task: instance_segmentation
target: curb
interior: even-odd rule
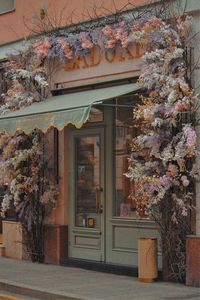
[[[16,293],[26,296],[33,297],[37,297],[42,299],[53,300],[83,300],[83,299],[75,297],[76,296],[70,296],[52,293],[45,291],[34,289],[28,287],[12,284],[4,282],[0,282],[0,290],[4,290],[4,291]]]

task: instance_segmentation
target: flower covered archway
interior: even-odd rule
[[[119,46],[125,49],[131,44],[138,43],[143,47],[145,53],[142,58],[142,67],[139,82],[146,90],[145,94],[141,97],[141,103],[136,106],[133,112],[133,126],[137,126],[140,134],[133,140],[132,153],[129,159],[129,167],[126,174],[134,183],[134,190],[130,196],[136,204],[138,218],[145,213],[152,216],[160,224],[164,262],[164,266],[167,270],[166,279],[183,280],[185,275],[185,235],[190,232],[188,217],[193,206],[192,203],[194,188],[193,180],[197,173],[197,168],[194,162],[196,155],[196,134],[194,128],[194,120],[195,104],[197,99],[187,82],[186,73],[185,54],[184,50],[187,31],[191,24],[191,17],[177,18],[170,23],[163,21],[154,16],[144,16],[137,20],[94,28],[72,34],[65,31],[50,33],[33,41],[19,53],[11,55],[5,65],[5,79],[8,85],[8,91],[2,95],[0,111],[4,114],[39,101],[45,100],[40,90],[48,88],[48,62],[56,60],[61,64],[68,60],[72,60],[79,55],[89,53],[92,48],[98,45],[103,52]],[[9,203],[13,201],[18,213],[22,215],[21,208],[26,200],[23,196],[25,192],[27,178],[23,177],[20,183],[20,192],[17,187],[21,164],[17,175],[14,171],[10,173],[9,181],[3,180],[2,185],[7,185],[7,193],[4,198],[2,206],[3,213],[9,208]],[[10,160],[17,160],[17,151],[3,152],[2,165],[4,171]],[[2,149],[6,149],[12,145],[17,145],[13,141],[14,137],[5,138],[6,134],[2,133],[0,140]],[[35,180],[34,174],[31,172],[31,180]],[[31,191],[27,190],[25,194],[29,195]],[[3,170],[0,177],[4,177]],[[10,168],[15,170],[15,165]],[[15,201],[17,193],[18,201]]]

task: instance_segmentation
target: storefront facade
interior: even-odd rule
[[[131,142],[136,132],[132,125],[133,110],[142,92],[141,87],[136,83],[140,73],[142,50],[137,44],[126,49],[119,47],[104,52],[97,46],[85,55],[79,56],[65,64],[60,64],[58,69],[51,78],[52,97],[48,101],[30,106],[1,117],[1,126],[6,126],[9,131],[14,133],[17,128],[23,128],[27,133],[36,127],[47,133],[49,144],[46,150],[52,160],[52,165],[59,187],[59,195],[57,203],[50,216],[46,221],[44,243],[44,261],[48,263],[64,264],[76,261],[122,266],[126,267],[137,268],[138,246],[138,240],[142,237],[148,237],[159,238],[159,234],[155,223],[145,216],[141,219],[137,219],[135,205],[131,200],[130,195],[134,187],[128,178],[124,174],[128,169],[128,157],[131,152]],[[18,259],[25,257],[20,247]],[[159,250],[159,266],[161,269],[161,254]],[[5,222],[5,233],[10,224]],[[8,249],[5,254],[10,256]]]
[[[135,103],[139,101],[139,96],[142,92],[136,82],[140,71],[141,57],[141,49],[137,47],[126,52],[113,50],[104,55],[97,50],[89,55],[77,58],[72,67],[64,66],[54,77],[54,83],[57,88],[54,92],[58,97],[69,97],[70,90],[66,89],[70,86],[77,97],[91,97],[93,92],[102,99],[99,103],[95,102],[91,109],[88,120],[81,128],[77,128],[72,125],[68,125],[59,134],[59,182],[61,190],[61,196],[53,217],[53,223],[68,225],[68,258],[60,257],[62,263],[73,260],[85,260],[93,262],[122,265],[132,267],[137,267],[137,247],[138,239],[142,237],[155,237],[159,239],[159,234],[155,223],[146,217],[140,220],[136,216],[134,205],[129,197],[133,188],[132,182],[123,174],[128,170],[128,156],[131,151],[131,141],[135,133],[132,123],[132,116]],[[159,261],[161,261],[161,255],[159,251]]]
[[[68,151],[70,157],[69,172],[69,208],[69,257],[74,258],[83,259],[133,266],[137,266],[137,242],[140,237],[153,237],[158,236],[155,224],[148,219],[140,220],[136,219],[132,205],[128,199],[130,188],[128,180],[123,174],[126,170],[127,149],[120,148],[116,149],[114,141],[113,118],[112,111],[106,110],[104,124],[73,131],[67,130],[69,135],[69,147]],[[91,156],[89,163],[85,161],[84,153],[89,153]],[[124,132],[124,128],[121,126],[116,128],[116,131]],[[122,153],[117,155],[117,150]],[[119,143],[119,139],[116,139],[116,143]],[[95,183],[94,187],[91,183]]]
[[[62,264],[80,262],[87,264],[88,262],[129,267],[138,267],[138,240],[142,237],[152,237],[158,239],[158,246],[160,241],[159,233],[156,224],[145,215],[139,220],[136,215],[135,204],[129,196],[134,189],[134,185],[125,175],[128,168],[127,160],[131,152],[131,141],[137,132],[132,123],[133,109],[143,91],[136,83],[140,74],[142,50],[137,44],[135,46],[126,48],[118,47],[104,51],[98,46],[91,49],[89,53],[76,56],[76,58],[60,65],[57,72],[51,77],[51,84],[52,98],[41,104],[34,110],[35,105],[27,108],[25,112],[14,112],[10,119],[10,123],[5,119],[8,130],[15,128],[26,128],[30,131],[37,124],[49,136],[50,146],[48,150],[53,152],[52,163],[59,186],[59,199],[45,225],[44,254],[44,262]],[[195,19],[193,28],[197,33],[199,24],[199,8],[195,1],[191,1],[188,11],[193,14]],[[194,233],[198,235],[200,231],[199,220],[199,201],[196,197],[196,219],[192,219]],[[194,87],[198,88],[199,69],[197,64],[190,79],[194,80]],[[198,61],[198,42],[196,42],[192,60]],[[158,250],[159,269],[162,269],[160,249]],[[196,193],[199,194],[199,184],[196,183]],[[1,117],[0,123],[4,125],[4,117]]]

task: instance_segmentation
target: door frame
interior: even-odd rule
[[[69,141],[68,146],[68,163],[69,168],[68,172],[69,188],[69,258],[85,259],[103,262],[105,262],[105,231],[105,215],[106,211],[105,198],[105,181],[106,183],[105,174],[105,132],[104,126],[93,126],[91,127],[85,127],[80,129],[70,128],[68,132]],[[101,186],[103,190],[100,195],[100,199],[103,210],[103,212],[101,215],[101,228],[91,228],[79,227],[75,226],[75,180],[76,176],[75,171],[76,156],[75,151],[75,138],[89,136],[94,136],[99,134],[100,138],[100,180]],[[83,244],[77,242],[82,240]]]

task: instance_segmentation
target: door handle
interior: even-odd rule
[[[100,205],[100,194],[103,190],[102,186],[101,188],[96,188],[96,213],[99,214],[97,213],[102,213],[103,211],[103,207],[104,206]]]
[[[103,212],[103,205],[100,205],[99,210],[99,214],[102,214]]]

